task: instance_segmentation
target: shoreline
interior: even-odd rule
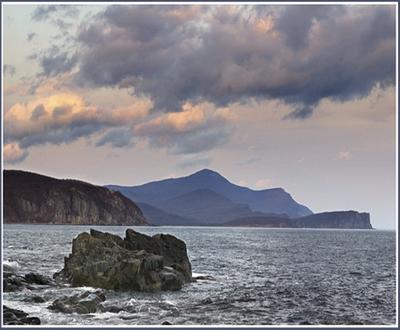
[[[210,225],[192,225],[194,226],[188,225],[134,225],[100,224],[67,224],[45,223],[6,223],[2,222],[3,226],[19,226],[26,225],[39,226],[43,225],[48,226],[85,226],[108,227],[128,227],[151,228],[221,228],[231,229],[235,228],[246,229],[258,229],[281,230],[292,230],[331,231],[369,231],[367,232],[376,231],[381,231],[396,232],[396,229],[376,228],[370,228],[372,229],[364,228],[323,228],[301,227],[278,227],[256,226],[232,226]]]

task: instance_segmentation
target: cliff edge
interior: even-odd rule
[[[75,180],[62,180],[28,172],[12,170],[3,170],[4,184],[4,223],[63,224],[96,225],[148,225],[139,207],[133,202],[118,192],[112,191],[106,188]]]

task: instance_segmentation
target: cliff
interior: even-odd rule
[[[118,192],[114,192],[106,188],[75,180],[61,180],[29,172],[10,170],[4,170],[3,175],[4,181],[4,223],[32,223],[55,224],[126,225],[146,225],[147,223],[139,207],[133,202]]]
[[[326,228],[349,229],[373,229],[370,221],[370,217],[369,213],[352,211],[337,211],[335,212],[325,212],[311,215],[295,219],[296,226],[304,228]]]
[[[240,218],[224,223],[226,226],[257,227],[282,228],[320,228],[343,229],[373,229],[370,222],[370,217],[368,213],[361,213],[354,211],[338,211],[336,212],[326,212],[320,213],[298,218],[287,218],[275,216],[270,216],[248,217]]]

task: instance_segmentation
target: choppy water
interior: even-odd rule
[[[157,293],[124,293],[106,292],[106,304],[123,307],[124,311],[117,313],[101,313],[85,315],[56,313],[45,308],[57,297],[80,292],[91,288],[56,288],[8,293],[3,294],[4,305],[31,313],[40,318],[43,324],[62,325],[158,325],[165,321],[178,325],[235,325],[324,324],[392,324],[396,322],[396,239],[394,231],[319,230],[194,227],[136,227],[135,230],[148,234],[169,233],[185,240],[194,273],[212,275],[217,281],[201,281],[187,285],[181,291]],[[6,262],[18,264],[18,271],[23,274],[32,271],[50,275],[62,268],[64,256],[70,253],[72,238],[81,232],[94,228],[123,236],[127,227],[52,226],[33,225],[5,225],[4,230],[3,258]],[[39,295],[50,300],[44,303],[23,302],[30,295]]]

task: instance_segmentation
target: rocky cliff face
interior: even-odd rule
[[[4,178],[4,223],[82,224],[101,225],[147,225],[145,219],[141,211],[136,204],[118,192],[113,192],[106,188],[74,180],[61,180],[28,172],[9,170],[5,170],[3,174]]]

